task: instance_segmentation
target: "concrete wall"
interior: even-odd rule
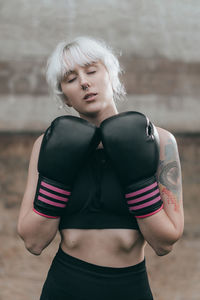
[[[199,132],[200,124],[199,118],[200,104],[199,98],[200,60],[199,51],[200,45],[199,24],[200,1],[194,0],[152,0],[146,1],[136,0],[132,1],[106,0],[60,0],[56,2],[51,0],[37,0],[33,2],[24,0],[14,0],[6,1],[0,0],[0,40],[1,44],[0,51],[0,131],[40,131],[46,128],[53,118],[67,112],[58,110],[56,105],[49,97],[44,75],[46,59],[58,42],[63,39],[69,39],[81,35],[89,35],[104,39],[121,54],[120,61],[126,72],[122,77],[128,92],[127,102],[119,104],[119,111],[132,109],[144,112],[159,126],[164,127],[174,132]]]
[[[67,112],[58,109],[56,103],[49,97],[44,75],[46,60],[58,41],[81,35],[89,35],[104,39],[113,47],[121,51],[120,62],[126,71],[122,78],[128,93],[127,101],[119,104],[119,111],[133,109],[146,113],[156,125],[164,127],[174,132],[177,139],[182,167],[185,215],[185,229],[183,237],[172,253],[165,257],[159,258],[147,247],[146,256],[151,285],[156,300],[198,300],[200,292],[199,282],[200,272],[199,265],[200,251],[199,216],[200,152],[200,120],[199,116],[200,106],[199,96],[200,92],[200,33],[200,2],[196,0],[95,0],[16,0],[0,0],[0,159],[0,238],[1,242],[0,265],[0,300],[11,300],[15,294],[15,300],[38,299],[45,276],[58,245],[58,239],[52,243],[41,257],[34,257],[26,253],[22,241],[17,237],[16,226],[20,203],[25,189],[28,164],[32,146],[35,139],[49,124],[53,118]]]

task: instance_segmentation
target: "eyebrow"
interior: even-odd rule
[[[73,73],[75,73],[75,71],[73,70],[67,70],[69,71],[65,72],[64,76],[67,76]]]
[[[65,72],[64,77],[66,77],[70,75],[71,74],[76,74],[76,71],[74,70],[69,70]],[[97,66],[97,62],[90,62],[92,63],[87,63],[82,66],[85,67],[87,67],[85,68],[92,66]]]

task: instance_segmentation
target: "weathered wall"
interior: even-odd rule
[[[200,109],[199,93],[200,65],[200,58],[199,54],[200,38],[199,32],[200,28],[199,18],[200,4],[198,0],[177,0],[173,1],[157,0],[144,1],[138,0],[131,1],[107,0],[61,0],[57,2],[49,0],[37,0],[33,2],[24,0],[14,0],[6,1],[0,0],[0,40],[1,44],[0,53],[0,131],[34,131],[43,130],[55,116],[66,113],[63,111],[59,111],[53,101],[49,98],[44,75],[46,60],[58,41],[81,35],[89,35],[104,39],[113,47],[122,52],[120,60],[126,72],[122,77],[128,92],[128,101],[119,105],[119,111],[130,109],[140,110],[148,115],[157,124],[175,132],[198,132],[200,127],[198,113]]]
[[[66,112],[58,109],[53,100],[49,98],[47,85],[44,77],[46,60],[58,41],[82,35],[89,35],[104,39],[113,47],[121,51],[120,61],[125,70],[122,78],[128,93],[127,101],[119,104],[119,111],[133,109],[146,113],[156,125],[164,127],[174,132],[178,142],[183,174],[185,218],[185,229],[183,239],[175,246],[175,251],[163,258],[158,258],[148,247],[146,254],[151,284],[156,300],[199,300],[200,256],[199,214],[200,154],[200,120],[199,116],[200,106],[199,96],[200,92],[200,34],[200,24],[199,20],[200,4],[199,0],[132,0],[58,0],[37,0],[33,1],[21,0],[0,0],[0,167],[0,239],[1,243],[0,260],[0,300],[13,300],[13,294],[16,300],[38,299],[41,287],[50,263],[58,245],[59,236],[41,257],[35,257],[25,252],[22,241],[17,237],[16,226],[19,207],[26,183],[27,169],[33,141],[49,124],[53,118]]]

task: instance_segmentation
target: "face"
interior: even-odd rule
[[[63,92],[66,97],[66,102],[68,106],[72,107],[82,116],[90,116],[100,113],[109,109],[115,108],[115,104],[113,98],[113,91],[108,72],[102,62],[96,62],[91,64],[83,66],[76,65],[74,69],[65,75],[64,79],[61,83],[61,87]],[[84,89],[85,86],[88,89]]]

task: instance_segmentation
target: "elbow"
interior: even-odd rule
[[[173,250],[173,246],[174,244],[177,240],[178,239],[174,240],[174,239],[167,242],[166,241],[164,242],[156,243],[153,248],[155,252],[158,256],[164,256],[168,254]]]
[[[32,254],[38,256],[41,254],[43,249],[40,248],[35,245],[28,243],[25,242],[25,246],[28,251]]]
[[[159,256],[164,256],[168,254],[172,251],[173,247],[172,245],[168,245],[166,246],[162,246],[154,248],[155,253]]]
[[[163,256],[169,254],[173,249],[173,245],[179,240],[178,236],[177,238],[171,240],[167,242],[159,243],[158,243],[153,247],[155,252],[158,256]]]
[[[158,256],[163,256],[168,254],[173,250],[173,246],[181,237],[183,232],[181,229],[178,233],[178,231],[169,237],[168,238],[168,239],[159,243],[156,243],[155,247],[153,247],[155,252]]]
[[[19,225],[17,228],[17,232],[20,237],[24,242],[25,247],[31,254],[36,255],[37,255],[37,256],[41,254],[43,250],[44,249],[40,247],[39,248],[38,243],[35,242],[28,237],[26,235],[20,227]]]
[[[30,239],[26,239],[24,240],[25,248],[32,254],[38,256],[41,254],[44,248],[45,247],[43,247],[36,242]]]

